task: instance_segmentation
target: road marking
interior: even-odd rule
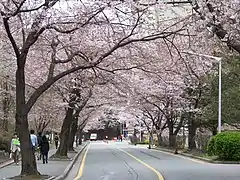
[[[156,151],[160,153],[164,153],[172,156],[178,157],[184,159],[189,160],[193,162],[204,164],[210,164],[210,163],[203,161],[195,159],[192,159],[192,158],[179,155],[168,152],[163,151],[155,149],[151,149],[151,150]]]
[[[82,160],[80,168],[77,176],[74,180],[77,180],[81,178],[82,176],[85,163],[86,159],[87,153],[90,147],[90,145],[89,143],[87,150],[86,150]]]
[[[136,157],[129,153],[123,150],[118,148],[118,150],[122,151],[123,152],[133,158],[137,161],[139,162],[154,172],[155,172],[158,178],[158,180],[164,180],[164,178],[162,174],[152,167],[146,163]]]

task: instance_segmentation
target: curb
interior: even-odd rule
[[[191,158],[200,160],[206,162],[214,164],[240,164],[240,161],[221,161],[213,160],[202,157],[197,156],[185,153],[183,153],[179,152],[177,155],[183,156]],[[176,151],[172,150],[171,150],[159,148],[153,148],[153,149],[166,152],[173,153]]]
[[[4,162],[0,164],[0,169],[10,165],[14,164],[14,160],[9,160],[11,159],[7,160]],[[19,159],[19,163],[21,160],[21,156]]]
[[[65,169],[63,173],[64,174],[60,174],[62,175],[55,177],[57,176],[54,176],[50,178],[46,179],[49,180],[64,180],[71,170],[73,166],[79,157],[82,152],[87,146],[89,143],[86,143],[80,150],[73,158],[73,159]]]
[[[14,163],[14,161],[12,160],[6,160],[6,161],[0,164],[0,169],[10,165]],[[19,160],[20,160],[20,159],[19,158]]]
[[[240,164],[240,161],[223,161],[213,160],[197,156],[184,153],[180,153],[180,155],[196,159],[210,163],[215,164]]]

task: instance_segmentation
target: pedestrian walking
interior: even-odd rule
[[[33,152],[35,155],[35,151],[36,151],[38,147],[38,142],[37,137],[34,133],[36,132],[34,130],[30,130],[30,136],[32,147]]]
[[[11,152],[10,156],[12,159],[13,157],[14,163],[18,165],[19,163],[20,147],[20,143],[19,139],[16,132],[15,134],[14,132],[14,135],[11,141],[11,146],[10,150]]]
[[[42,140],[40,146],[40,151],[42,156],[43,162],[43,164],[48,163],[48,158],[49,146],[49,142],[46,136],[44,136],[46,135],[42,136]]]
[[[37,138],[38,143],[37,154],[37,159],[40,160],[41,160],[41,154],[40,149],[40,145],[42,141],[42,132],[39,132]]]
[[[122,136],[122,135],[119,136],[121,143],[123,139]]]
[[[58,146],[59,138],[57,134],[55,134],[54,140],[55,142],[55,146],[57,150]]]

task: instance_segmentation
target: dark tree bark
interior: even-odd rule
[[[82,145],[82,129],[79,130],[78,144],[78,145]]]
[[[196,136],[196,131],[198,126],[196,122],[195,123],[194,119],[190,118],[188,124],[188,134],[189,132],[188,137],[188,148],[191,150],[196,149],[196,144],[195,140]]]
[[[24,133],[24,130],[28,131],[28,125],[27,116],[25,115],[16,114],[16,122],[17,132],[21,141],[20,146],[21,150],[22,164],[21,175],[38,175],[40,174],[37,170],[36,160],[31,145],[30,137],[29,133]]]
[[[25,79],[24,68],[23,66],[19,66],[16,73],[16,130],[20,139],[20,144],[22,160],[22,166],[21,175],[38,175],[40,174],[37,169],[36,162],[34,154],[32,150],[29,132],[28,125],[27,112],[27,108],[25,104]]]
[[[63,122],[61,129],[60,136],[60,144],[58,149],[55,155],[57,156],[66,157],[67,157],[68,145],[68,144],[70,129],[73,117],[73,113],[74,109],[71,107],[70,106],[67,110],[66,115]]]
[[[173,123],[169,123],[168,125],[169,131],[169,147],[171,148],[175,148],[176,146],[176,135],[174,133],[174,127]]]
[[[217,128],[212,128],[212,134],[213,136],[217,135],[217,132],[218,134]]]
[[[164,146],[162,137],[162,133],[159,133],[157,134],[158,146]]]
[[[153,144],[153,134],[151,130],[149,137],[149,147],[147,148],[151,149]]]
[[[169,147],[172,148],[176,148],[176,135],[172,133],[170,133],[169,136]]]
[[[76,140],[77,145],[82,145],[83,129],[85,126],[86,125],[82,126],[81,125],[78,127],[77,134],[77,142]]]
[[[92,90],[90,89],[88,96],[83,100],[80,106],[78,106],[78,107],[73,115],[72,119],[72,123],[71,125],[69,137],[68,150],[74,151],[73,150],[75,149],[73,148],[74,142],[74,138],[78,130],[78,125],[79,115],[80,113],[87,103],[92,94]],[[86,122],[88,118],[87,118],[80,123],[79,127],[81,130],[81,132],[86,124]],[[80,97],[80,94],[77,94],[78,97]]]
[[[182,116],[176,127],[173,126],[175,126],[177,121],[173,119],[172,120],[172,116],[171,118],[167,120],[168,127],[169,131],[169,147],[172,148],[178,148],[177,145],[176,141],[177,135],[179,132],[183,124],[183,122],[184,118]]]
[[[74,146],[73,148],[74,142],[74,138],[77,132],[78,120],[78,115],[77,117],[75,116],[74,115],[70,130],[68,145],[68,150],[70,151],[74,151]]]

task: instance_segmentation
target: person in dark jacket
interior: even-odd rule
[[[43,163],[43,164],[48,163],[48,158],[49,146],[49,142],[46,136],[44,136],[46,135],[42,136],[42,140],[40,146],[40,151],[42,155]]]
[[[54,140],[55,142],[55,146],[57,150],[58,146],[59,138],[57,134],[55,134]]]

